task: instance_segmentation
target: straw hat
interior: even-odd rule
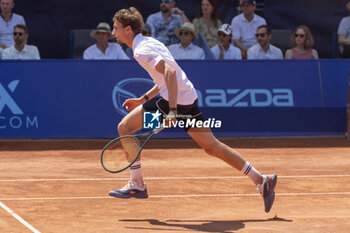
[[[193,24],[189,22],[185,22],[182,26],[183,27],[175,29],[175,33],[178,38],[179,36],[180,31],[188,31],[193,33],[195,41],[197,38],[198,40],[198,35]]]
[[[97,27],[95,28],[97,29],[92,30],[90,33],[90,35],[91,37],[96,39],[96,36],[97,32],[107,32],[109,35],[109,39],[113,37],[112,36],[110,26],[108,23],[102,22],[100,23],[99,23]]]

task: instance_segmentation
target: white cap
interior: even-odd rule
[[[222,32],[227,35],[231,35],[232,33],[232,29],[230,25],[228,24],[223,24],[218,30],[218,32]]]

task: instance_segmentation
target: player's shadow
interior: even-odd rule
[[[225,220],[227,221],[213,220],[170,220],[160,221],[156,219],[122,219],[118,221],[127,222],[147,222],[153,226],[164,226],[161,228],[139,227],[125,227],[130,229],[151,230],[156,230],[163,231],[161,230],[173,231],[177,231],[175,232],[182,231],[193,230],[201,232],[224,233],[229,233],[233,231],[236,231],[245,227],[245,223],[252,222],[293,222],[292,220],[282,219],[284,218],[273,217],[275,218],[256,220],[239,220],[233,221]],[[172,227],[172,229],[166,229],[163,227]],[[182,229],[173,229],[174,227],[183,228]]]

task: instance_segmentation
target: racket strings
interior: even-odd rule
[[[139,153],[140,146],[139,142],[136,138],[132,137],[125,137],[127,138],[122,138],[115,141],[109,145],[108,146],[105,150],[102,157],[102,161],[105,168],[111,171],[118,171],[125,168],[126,167],[135,160]]]

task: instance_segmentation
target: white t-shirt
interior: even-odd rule
[[[3,60],[10,60],[8,59],[17,60],[23,60],[40,59],[40,56],[39,51],[37,47],[33,45],[25,45],[22,51],[18,51],[13,45],[7,48],[2,51],[2,56],[1,56]]]
[[[224,50],[224,58],[222,59],[229,60],[238,60],[242,59],[241,50],[231,44],[230,45],[228,49],[229,50]],[[215,59],[219,59],[220,55],[220,49],[218,45],[215,45],[215,46],[211,48],[212,53],[213,52]]]
[[[176,61],[177,60],[186,59],[201,60],[205,59],[205,54],[203,49],[197,46],[192,43],[190,45],[185,48],[180,43],[178,44],[174,44],[169,46],[169,50]]]
[[[121,59],[126,60],[130,58],[125,54],[125,53],[121,46],[118,44],[114,42],[109,42],[104,55],[100,49],[98,49],[96,44],[93,45],[87,48],[84,52],[83,59],[89,59],[108,60]]]
[[[11,18],[9,21],[5,21],[0,14],[0,43],[7,45],[5,46],[10,46],[14,44],[14,36],[13,38],[14,27],[18,24],[24,24],[25,26],[25,22],[23,17],[17,14],[13,13]]]
[[[181,68],[176,62],[168,49],[164,44],[157,40],[151,37],[145,37],[140,34],[135,36],[133,42],[133,46],[134,57],[139,64],[147,71],[153,80],[155,84],[157,84],[160,94],[164,99],[168,100],[168,92],[165,80],[164,75],[155,70],[155,66],[162,60],[163,60],[176,71],[176,75],[178,87],[178,95],[177,104],[184,105],[188,105],[192,104],[198,97],[196,91],[184,72]]]
[[[266,25],[266,23],[265,19],[255,14],[253,20],[249,22],[245,17],[243,13],[241,13],[241,14],[233,18],[231,23],[232,31],[232,39],[239,39],[244,46],[248,48],[249,48],[257,43],[257,40],[255,35],[257,31],[257,28],[262,25]]]
[[[247,59],[283,59],[283,55],[281,50],[278,48],[270,44],[269,48],[266,53],[261,47],[260,44],[256,44],[248,49],[247,55]]]

